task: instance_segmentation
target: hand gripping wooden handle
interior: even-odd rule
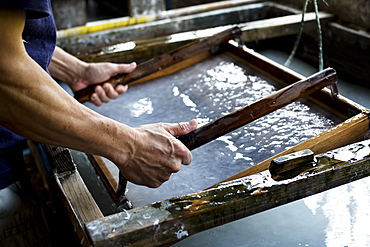
[[[212,53],[216,52],[220,49],[221,45],[227,43],[229,40],[240,37],[241,33],[241,29],[238,27],[234,27],[209,37],[197,40],[172,51],[156,57],[139,64],[135,70],[128,74],[120,74],[113,77],[108,81],[98,84],[91,85],[81,90],[74,93],[75,99],[82,103],[89,100],[96,86],[108,82],[114,85],[122,84],[127,85],[137,80],[161,70],[170,66],[207,51]]]

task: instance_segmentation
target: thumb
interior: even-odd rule
[[[197,121],[194,119],[187,122],[181,122],[176,124],[172,124],[170,125],[166,128],[169,133],[175,137],[184,135],[196,129],[197,127]]]
[[[130,73],[136,69],[137,65],[135,62],[133,62],[129,64],[116,64],[117,66],[117,73]]]

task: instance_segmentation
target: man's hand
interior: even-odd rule
[[[125,144],[128,159],[123,161],[119,159],[111,160],[119,167],[122,174],[130,181],[136,184],[143,185],[154,188],[158,187],[163,183],[168,180],[172,174],[177,172],[181,169],[181,164],[188,165],[192,162],[192,157],[191,152],[178,140],[174,137],[189,133],[197,128],[197,123],[195,119],[190,121],[176,124],[162,123],[139,126],[133,129],[134,133],[133,135],[134,141],[131,143]]]
[[[60,48],[56,46],[49,68],[50,73],[55,78],[67,83],[73,92],[80,90],[90,85],[104,82],[113,76],[119,74],[132,72],[136,67],[136,63],[126,64],[119,64],[103,62],[101,63],[87,63],[78,59]],[[96,86],[95,91],[90,98],[91,102],[98,106],[109,101],[116,98],[127,91],[127,86],[119,85],[114,88],[112,84],[106,83],[101,86]]]
[[[187,123],[171,124],[154,124],[133,128],[101,115],[78,102],[61,88],[26,52],[21,35],[23,31],[26,18],[26,11],[0,9],[0,30],[2,34],[0,41],[0,53],[4,59],[0,59],[0,124],[12,131],[29,139],[42,143],[69,148],[83,152],[103,156],[113,161],[130,181],[151,187],[157,187],[167,180],[173,172],[177,172],[182,164],[189,164],[192,159],[191,153],[176,137],[187,133],[195,129],[197,125],[195,119]],[[80,78],[89,79],[81,74],[84,68],[88,68],[85,63],[64,52],[61,57],[53,58],[55,64],[49,67],[51,74],[75,87]],[[95,78],[102,74],[106,75],[131,71],[135,65],[129,68],[105,67],[105,69],[97,74],[86,73]],[[105,76],[98,80],[107,80]],[[56,52],[62,50],[56,48]],[[94,71],[99,71],[95,67]]]
[[[136,63],[126,64],[102,63],[88,63],[83,74],[81,78],[70,86],[74,92],[82,89],[92,84],[100,83],[106,81],[113,76],[117,74],[128,73],[132,72],[136,67]],[[117,85],[115,88],[111,83],[106,83],[101,86],[97,85],[95,88],[95,93],[91,94],[90,101],[99,107],[102,103],[106,103],[110,101],[110,99],[115,99],[121,94],[125,93],[129,86],[121,85]]]

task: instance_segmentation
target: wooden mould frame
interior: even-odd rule
[[[45,145],[45,151],[50,157],[54,167],[53,175],[68,214],[82,245],[87,246],[159,246],[172,244],[190,235],[296,200],[370,175],[370,171],[367,167],[370,162],[369,158],[336,164],[290,180],[267,184],[260,181],[269,180],[267,171],[270,161],[275,157],[309,148],[317,155],[362,140],[367,139],[369,131],[369,110],[339,95],[333,98],[328,89],[324,89],[313,94],[308,98],[344,119],[342,123],[298,145],[224,181],[220,184],[208,189],[194,194],[181,196],[108,216],[103,215],[81,178],[67,150]],[[218,52],[222,52],[239,59],[258,71],[287,85],[305,78],[304,77],[284,67],[245,47],[240,48],[235,42],[231,41],[219,47]],[[147,80],[160,77],[186,67],[191,66],[212,56],[215,48],[210,46],[210,50],[171,66],[143,79]],[[104,180],[109,191],[116,197],[114,192],[117,184],[111,176],[100,157],[90,156]],[[263,172],[257,175],[252,174]]]

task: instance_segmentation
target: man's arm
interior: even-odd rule
[[[122,73],[131,73],[136,67],[136,63],[126,64],[102,63],[87,63],[80,60],[58,47],[57,46],[53,55],[49,69],[50,72],[53,77],[67,83],[74,92],[93,84],[104,82],[114,75]],[[102,86],[96,86],[95,93],[91,95],[90,101],[99,106],[103,103],[106,103],[124,93],[127,91],[127,86],[117,85],[115,89],[111,84],[107,83]]]
[[[173,136],[184,135],[196,128],[196,121],[191,121],[187,123],[171,124],[155,124],[132,128],[101,115],[89,109],[78,102],[69,95],[33,60],[29,57],[24,47],[21,35],[24,27],[25,19],[25,12],[0,9],[0,31],[2,35],[0,42],[0,100],[0,124],[20,135],[36,141],[69,148],[106,157],[115,163],[127,179],[135,183],[152,187],[157,187],[170,178],[171,173],[179,171],[181,164],[189,164],[192,158],[189,150]]]

